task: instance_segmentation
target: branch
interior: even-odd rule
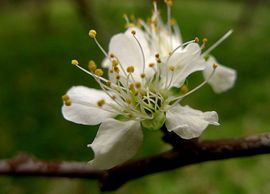
[[[35,176],[58,177],[63,177],[89,179],[94,179],[98,180],[102,191],[111,191],[117,189],[127,182],[150,174],[171,170],[188,165],[195,164],[207,161],[219,160],[232,158],[252,156],[262,154],[270,153],[270,133],[253,136],[244,138],[223,140],[201,141],[194,140],[192,141],[183,141],[178,139],[178,144],[175,138],[175,135],[171,133],[166,133],[163,139],[175,146],[172,150],[147,158],[126,163],[109,170],[103,171],[92,170],[87,164],[80,162],[49,162],[36,160],[26,155],[19,156],[14,159],[0,161],[0,175],[17,176]]]

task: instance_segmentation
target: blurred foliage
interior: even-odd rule
[[[19,151],[23,151],[31,153],[42,159],[74,160],[85,161],[89,160],[93,157],[91,152],[85,146],[92,141],[97,131],[97,127],[76,125],[63,119],[61,112],[61,97],[72,85],[84,85],[92,87],[97,87],[93,79],[70,65],[70,59],[77,58],[85,65],[89,59],[94,59],[100,63],[103,58],[102,54],[87,35],[92,23],[82,19],[74,7],[74,1],[52,0],[39,7],[35,1],[12,1],[21,3],[15,5],[6,1],[6,6],[1,7],[0,18],[1,27],[0,34],[0,63],[1,67],[0,76],[0,158],[11,157]],[[234,34],[213,52],[221,63],[234,68],[238,70],[238,77],[235,88],[220,95],[214,94],[208,85],[184,101],[193,107],[204,110],[216,110],[220,115],[221,127],[209,127],[201,138],[230,138],[270,131],[270,36],[270,7],[266,4],[259,4],[245,29],[237,24],[245,5],[240,1],[201,1],[197,0],[185,1],[175,1],[173,13],[181,28],[184,40],[189,40],[195,37],[208,37],[210,45],[229,29],[234,28]],[[115,193],[139,193],[146,194],[153,193],[157,194],[162,193],[208,193],[212,194],[217,193],[255,193],[266,194],[270,193],[269,156],[258,157],[206,163],[169,172],[149,176],[129,183]],[[125,2],[118,0],[93,0],[91,5],[92,15],[96,19],[93,23],[98,24],[98,38],[106,49],[109,39],[113,34],[123,31],[125,22],[122,18],[123,13],[132,14],[145,18],[151,14],[151,2],[130,0]],[[45,194],[98,193],[98,187],[95,181],[36,178],[12,178],[0,177],[0,194],[21,194],[38,193]],[[137,157],[141,157],[158,153],[169,148],[160,141],[161,132],[146,132],[144,144]]]

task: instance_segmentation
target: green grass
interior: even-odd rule
[[[102,59],[102,54],[87,36],[89,24],[81,20],[71,3],[67,1],[53,1],[48,8],[49,12],[48,23],[41,24],[37,17],[32,17],[37,12],[31,4],[25,4],[3,8],[0,14],[0,63],[1,67],[0,76],[0,158],[6,158],[14,155],[19,151],[29,152],[42,159],[75,160],[84,161],[91,160],[92,152],[85,147],[92,141],[97,131],[97,127],[77,125],[64,120],[61,114],[61,97],[72,85],[82,85],[97,87],[94,80],[70,65],[70,60],[76,57],[85,65],[89,59],[94,59],[100,63]],[[228,30],[234,27],[235,33],[213,52],[220,62],[236,69],[238,73],[238,77],[235,87],[231,90],[220,95],[214,94],[208,85],[185,100],[192,107],[204,110],[216,110],[220,115],[221,127],[209,127],[201,137],[211,139],[236,137],[270,131],[270,76],[270,57],[269,53],[270,47],[270,11],[268,6],[259,6],[248,28],[244,30],[237,27],[237,22],[243,6],[239,3],[220,1],[193,1],[176,1],[172,13],[179,23],[185,40],[193,39],[195,36],[208,37],[210,45]],[[269,156],[260,156],[244,159],[238,159],[200,164],[172,171],[153,175],[130,182],[114,193],[120,194],[132,193],[151,194],[175,193],[192,194],[196,193],[223,194],[237,193],[242,194],[266,194],[270,193],[269,178]],[[48,194],[99,193],[96,181],[87,181],[63,179],[28,178],[17,178],[0,177],[0,194],[26,194],[33,193]],[[121,17],[123,13],[133,14],[145,18],[150,15],[151,5],[142,1],[128,1],[124,3],[120,0],[106,1],[99,1],[95,0],[93,6],[94,14],[99,25],[99,38],[106,49],[111,35],[123,30],[124,21]],[[145,132],[145,139],[144,144],[137,157],[142,157],[166,150],[168,146],[160,142],[161,132]]]

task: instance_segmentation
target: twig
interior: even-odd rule
[[[106,171],[99,171],[91,169],[86,163],[78,162],[58,162],[40,161],[26,155],[20,156],[10,160],[4,160],[0,161],[0,175],[17,176],[35,176],[58,177],[78,178],[87,179],[97,179],[100,183],[100,187],[102,191],[111,191],[117,189],[127,182],[150,174],[171,170],[188,165],[195,164],[207,161],[220,160],[232,158],[252,156],[262,154],[270,153],[270,133],[243,138],[223,140],[201,141],[184,141],[180,140],[181,143],[178,144],[170,151],[165,152],[158,155],[143,159],[134,161],[131,161]],[[167,142],[172,142],[177,143],[176,139],[172,140],[167,137]],[[175,135],[167,133],[164,138],[169,135],[173,136]]]

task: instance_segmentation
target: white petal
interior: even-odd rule
[[[136,121],[126,121],[124,122],[113,119],[108,119],[100,125],[97,135],[93,142],[94,143],[87,145],[93,149],[95,155],[93,160],[89,162],[92,167],[99,169],[109,169],[113,167],[126,161],[136,154],[137,151],[141,144],[143,139],[143,135],[142,131],[140,127],[140,123]]]
[[[178,52],[174,53],[169,61],[167,69],[163,71],[162,78],[161,82],[165,82],[163,81],[166,80],[166,71],[168,71],[168,76],[167,80],[171,80],[171,85],[169,86],[174,86],[179,87],[185,80],[189,75],[197,71],[201,71],[205,69],[206,68],[206,64],[205,60],[201,57],[200,52],[201,54],[201,50],[198,44],[194,43],[191,43],[183,49]],[[172,72],[168,70],[169,66],[174,66],[176,71]]]
[[[92,125],[96,125],[108,118],[116,116],[116,115],[110,112],[103,110],[102,107],[98,107],[96,102],[100,100],[100,99],[104,99],[106,103],[114,103],[110,97],[104,92],[100,90],[92,89],[94,88],[89,88],[82,86],[75,86],[77,87],[72,87],[67,93],[71,100],[71,106],[67,106],[63,105],[62,109],[62,113],[65,119],[79,124]],[[110,108],[105,105],[103,107],[106,108]]]
[[[212,77],[208,82],[216,93],[220,93],[225,91],[233,87],[236,79],[237,74],[235,70],[231,68],[218,64],[216,60],[212,57],[210,57],[207,62],[207,67],[203,72],[204,78],[207,79],[210,75],[213,69],[213,64],[217,64],[218,66],[216,70],[215,69],[215,73]]]
[[[121,64],[125,72],[127,67],[131,65],[135,67],[135,72],[134,70],[133,76],[136,81],[140,81],[141,79],[140,75],[143,71],[143,57],[142,52],[139,45],[131,34],[130,35],[126,34],[117,34],[111,38],[109,46],[109,54],[113,54],[117,57]],[[141,45],[144,53],[146,62],[148,61],[149,50],[148,46],[145,41],[142,41]],[[152,72],[147,70],[148,67],[147,63],[145,67],[145,73],[147,78],[153,74]],[[120,75],[125,75],[121,68],[120,69]],[[150,75],[146,73],[151,73]]]
[[[105,58],[104,58],[101,64],[102,67],[105,68],[109,68],[111,64],[111,62],[107,57]]]
[[[218,121],[218,117],[217,113],[213,111],[207,112],[202,112],[198,110],[193,109],[188,106],[182,106],[178,105],[166,112],[166,116],[167,118],[166,123],[165,123],[168,130],[169,131],[173,131],[178,135],[184,139],[189,139],[199,137],[204,130],[206,129],[209,124],[215,125],[219,125]]]

